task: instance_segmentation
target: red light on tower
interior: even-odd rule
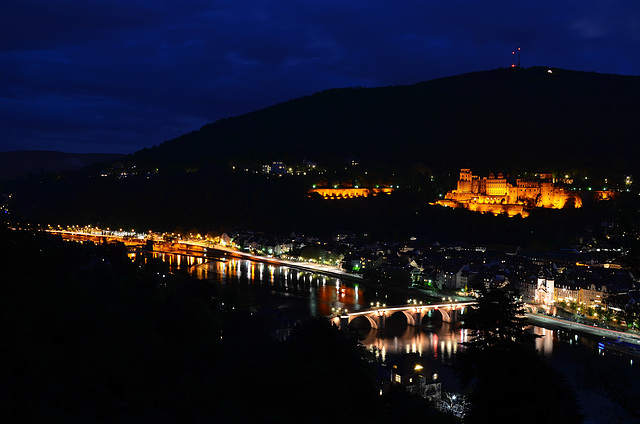
[[[516,51],[512,51],[512,61],[511,68],[519,68],[521,67],[520,60],[520,53],[521,49],[519,46],[517,49],[517,64],[516,61]]]

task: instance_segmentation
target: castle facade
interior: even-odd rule
[[[470,210],[497,214],[505,213],[511,216],[520,215],[524,217],[529,215],[527,210],[538,207],[559,209],[569,205],[578,208],[582,206],[582,201],[579,195],[568,191],[556,185],[551,174],[541,174],[535,179],[516,179],[514,186],[500,172],[497,177],[492,173],[487,177],[480,177],[473,175],[470,169],[461,169],[456,189],[448,192],[444,199],[435,203],[445,206],[456,207],[464,207]]]

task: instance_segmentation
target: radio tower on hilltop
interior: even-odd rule
[[[512,54],[512,63],[511,68],[521,68],[520,57],[521,48],[519,46],[517,49],[517,65],[516,62],[516,51],[513,51]]]

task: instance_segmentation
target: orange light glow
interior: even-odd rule
[[[442,206],[457,207],[463,207],[470,210],[483,213],[491,213],[495,215],[506,214],[511,217],[518,215],[525,217],[529,216],[528,210],[534,208],[547,208],[558,209],[563,208],[570,200],[575,208],[582,207],[582,201],[579,195],[568,191],[555,185],[552,174],[539,174],[539,179],[532,180],[526,179],[517,179],[515,185],[510,184],[500,173],[496,179],[493,174],[481,178],[471,174],[471,169],[461,169],[460,178],[457,184],[457,189],[449,191],[443,200],[439,200],[435,203]]]
[[[316,193],[320,194],[325,199],[343,199],[376,196],[380,194],[389,194],[395,190],[391,187],[378,187],[373,189],[365,188],[314,188],[309,190],[309,194]]]

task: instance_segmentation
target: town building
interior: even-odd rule
[[[428,365],[422,359],[417,353],[410,353],[403,356],[392,365],[391,370],[391,382],[403,387],[409,392],[420,396],[431,401],[439,401],[441,398],[441,384],[438,378],[438,374]]]
[[[537,289],[535,298],[535,302],[541,304],[552,305],[554,302],[554,296],[555,292],[554,288],[555,282],[554,278],[551,272],[546,272],[542,269],[538,275],[537,282]]]

